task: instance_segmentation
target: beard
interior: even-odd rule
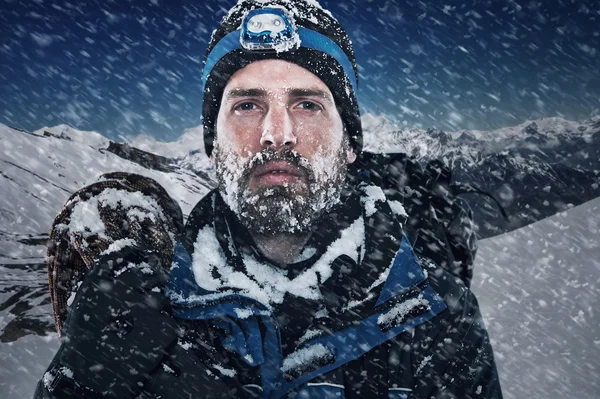
[[[214,152],[214,156],[219,190],[226,203],[250,233],[269,236],[281,234],[294,235],[302,235],[308,233],[320,218],[335,205],[339,202],[347,171],[345,146],[341,146],[338,152],[331,154],[317,154],[315,162],[311,165],[308,160],[295,151],[288,148],[278,151],[268,148],[247,158],[228,152],[223,151],[217,143]],[[293,184],[273,185],[250,188],[250,181],[258,167],[272,161],[285,161],[301,172],[303,178],[298,182]]]

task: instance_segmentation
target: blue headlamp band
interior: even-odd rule
[[[331,39],[315,31],[302,27],[297,27],[297,32],[299,36],[302,47],[316,50],[328,54],[338,62],[343,69],[352,86],[354,93],[357,93],[357,82],[353,67],[348,57],[340,47]],[[204,67],[202,79],[202,93],[204,93],[207,80],[212,70],[215,66],[224,56],[233,51],[238,49],[243,48],[240,40],[241,30],[239,29],[228,34],[219,41],[208,56]]]

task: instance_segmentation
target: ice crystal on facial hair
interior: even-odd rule
[[[261,234],[301,234],[307,232],[318,218],[338,202],[346,173],[345,148],[341,147],[339,151],[327,154],[321,151],[317,152],[312,163],[295,151],[290,149],[279,151],[268,148],[247,158],[222,150],[218,144],[214,152],[220,191],[227,204],[250,232]],[[286,161],[302,173],[302,182],[291,184],[265,186],[254,189],[250,188],[250,181],[257,168],[269,162],[277,162]]]

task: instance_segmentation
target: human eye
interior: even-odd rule
[[[234,105],[234,111],[239,112],[248,112],[256,110],[258,108],[257,104],[254,103],[249,101],[244,101]]]
[[[297,106],[298,108],[305,111],[318,111],[322,110],[322,107],[317,103],[313,101],[309,100],[302,100]]]

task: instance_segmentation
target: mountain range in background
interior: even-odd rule
[[[371,152],[405,152],[424,163],[439,158],[451,167],[455,181],[474,185],[493,195],[505,209],[509,217],[509,222],[503,218],[494,202],[488,197],[475,194],[463,194],[465,199],[473,209],[480,238],[487,238],[519,228],[600,196],[600,116],[581,122],[573,122],[558,118],[547,118],[489,132],[477,131],[460,131],[448,133],[437,129],[423,130],[396,129],[386,118],[367,116],[364,121],[366,149]]]
[[[448,133],[438,130],[419,131],[399,129],[383,117],[366,115],[364,119],[365,148],[372,152],[407,152],[424,163],[434,159],[442,159],[451,166],[456,180],[473,184],[496,196],[510,215],[510,224],[503,220],[494,204],[481,195],[464,195],[474,209],[481,238],[496,236],[482,241],[476,262],[473,290],[478,294],[494,346],[506,398],[569,396],[592,398],[598,389],[597,375],[600,343],[597,314],[593,307],[598,298],[600,248],[596,239],[600,228],[598,215],[599,199],[569,210],[600,195],[598,184],[600,165],[600,117],[578,123],[550,117],[491,132],[465,131]],[[70,195],[105,172],[124,171],[143,174],[157,180],[180,204],[186,217],[199,199],[215,186],[214,172],[204,152],[201,127],[187,130],[176,143],[164,143],[147,136],[135,136],[126,143],[116,143],[95,132],[82,132],[64,125],[31,132],[0,125],[0,272],[3,277],[0,281],[0,398],[28,398],[58,346],[51,313],[44,259],[49,226]],[[530,224],[553,214],[552,218]]]

